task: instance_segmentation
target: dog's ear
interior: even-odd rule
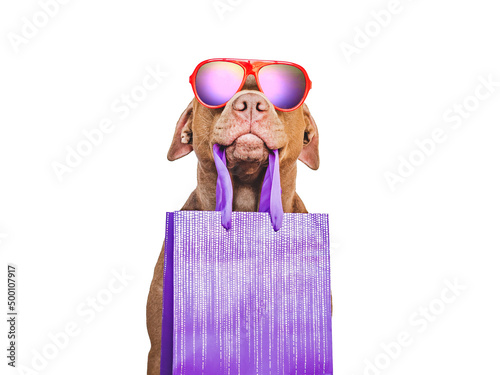
[[[193,110],[193,101],[187,107],[180,117],[177,123],[174,136],[169,150],[167,156],[168,160],[173,161],[178,159],[188,154],[193,151],[192,140],[192,132]]]
[[[303,148],[299,156],[299,160],[306,164],[310,169],[317,170],[319,167],[319,135],[317,126],[306,104],[304,102],[303,109],[304,119],[306,126],[304,133],[304,139]]]

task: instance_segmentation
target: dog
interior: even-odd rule
[[[279,150],[279,158],[283,209],[285,213],[307,213],[306,207],[296,192],[297,159],[315,171],[319,166],[319,136],[317,126],[306,104],[288,112],[277,111],[265,95],[259,89],[254,76],[249,75],[240,91],[235,94],[222,108],[209,108],[199,103],[197,99],[193,99],[181,115],[177,123],[174,136],[167,157],[172,162],[194,151],[198,159],[197,176],[198,183],[181,210],[216,210],[216,187],[217,173],[214,162],[212,147],[216,143],[226,147],[227,166],[233,182],[233,211],[258,211],[260,193],[270,150]],[[160,375],[163,283],[164,247],[163,246],[156,265],[147,303],[147,327],[151,343],[151,347],[148,357],[148,375]]]

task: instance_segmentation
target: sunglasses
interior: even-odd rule
[[[237,92],[241,90],[247,78],[250,74],[254,75],[258,87],[274,106],[278,110],[287,112],[295,110],[303,104],[312,85],[307,73],[304,68],[294,63],[278,61],[232,59],[225,58],[221,59],[211,59],[200,62],[189,79],[192,86],[196,99],[203,105],[209,108],[219,108],[224,106]]]

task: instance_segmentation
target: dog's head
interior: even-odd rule
[[[214,109],[205,107],[195,99],[189,104],[178,121],[172,143],[167,158],[172,161],[181,158],[194,150],[200,163],[204,166],[213,165],[212,146],[217,143],[226,147],[227,166],[232,176],[244,181],[250,181],[257,177],[267,164],[269,150],[278,149],[280,157],[280,166],[290,165],[299,159],[312,169],[319,168],[319,156],[318,147],[319,139],[318,130],[314,120],[305,104],[290,112],[278,111],[258,88],[254,76],[249,75],[242,89],[229,100],[224,107]]]

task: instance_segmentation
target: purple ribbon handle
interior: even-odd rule
[[[269,165],[265,174],[260,197],[259,212],[266,212],[270,214],[273,229],[277,231],[281,228],[283,219],[283,210],[281,196],[281,188],[279,164],[279,155],[278,150],[273,150],[269,155]],[[216,210],[221,212],[221,217],[222,225],[227,229],[231,229],[231,217],[233,201],[233,193],[231,177],[226,166],[227,164],[225,152],[225,148],[217,144],[213,144],[213,149],[214,159],[218,175],[216,187]]]
[[[225,148],[215,143],[213,147],[214,160],[218,174],[216,186],[216,211],[221,211],[222,221],[222,225],[227,229],[231,229],[231,219],[233,196],[232,181],[228,170],[226,166],[227,162],[225,152]]]

